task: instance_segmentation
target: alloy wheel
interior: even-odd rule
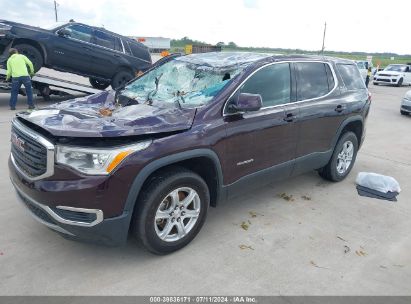
[[[348,140],[342,145],[342,149],[340,153],[338,155],[336,168],[338,173],[341,175],[345,174],[350,167],[354,154],[354,146],[352,142]]]
[[[193,189],[189,187],[181,187],[170,192],[162,201],[157,209],[154,221],[155,230],[158,237],[162,240],[168,242],[173,242],[178,241],[185,237],[194,227],[199,217],[201,207],[200,198],[197,192]]]

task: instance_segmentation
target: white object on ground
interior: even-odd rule
[[[399,183],[392,177],[374,173],[360,172],[357,177],[356,182],[358,185],[372,189],[381,192],[385,193],[390,192],[396,192],[400,193],[401,189]]]

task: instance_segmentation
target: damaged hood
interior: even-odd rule
[[[177,108],[173,104],[159,103],[154,102],[153,105],[142,104],[138,104],[126,106],[116,106],[114,103],[115,91],[105,91],[100,93],[85,97],[63,102],[44,108],[30,112],[20,112],[17,116],[46,130],[55,136],[74,137],[108,137],[129,136],[170,132],[188,130],[191,126],[196,112],[196,108]]]

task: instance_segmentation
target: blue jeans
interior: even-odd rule
[[[23,76],[19,77],[13,77],[12,80],[11,93],[10,102],[10,106],[11,108],[15,108],[20,87],[23,84],[26,90],[27,100],[28,105],[30,106],[34,106],[33,101],[33,95],[31,82],[31,78],[28,76]]]

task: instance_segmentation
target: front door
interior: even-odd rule
[[[235,192],[250,183],[255,182],[259,185],[270,182],[279,178],[285,178],[289,176],[292,170],[298,136],[298,131],[296,127],[296,120],[298,116],[297,109],[289,110],[287,106],[293,99],[291,85],[291,72],[289,63],[276,63],[263,67],[252,75],[239,89],[234,96],[240,93],[260,94],[264,105],[259,111],[233,115],[224,115],[227,133],[227,138],[225,139],[224,176],[226,184],[238,185],[230,188]]]
[[[53,67],[79,73],[90,74],[90,64],[93,45],[91,43],[93,30],[89,27],[79,24],[73,24],[65,27],[64,29],[67,30],[68,35],[63,37],[56,34],[55,38],[52,42],[52,51],[50,56]]]

